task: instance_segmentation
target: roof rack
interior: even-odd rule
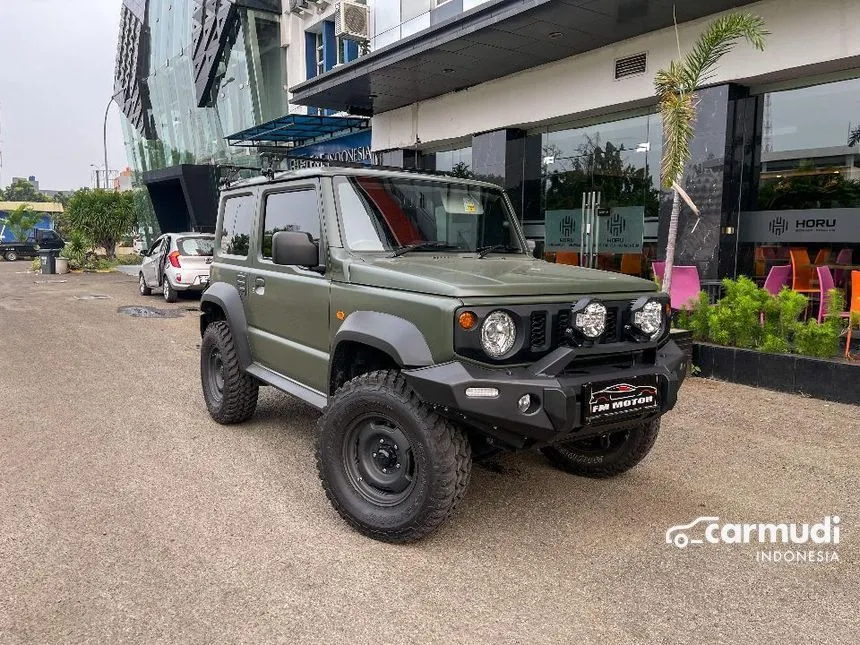
[[[408,168],[393,166],[389,166],[378,164],[369,164],[331,159],[324,159],[317,157],[284,154],[272,155],[277,157],[281,160],[291,160],[308,162],[308,167],[323,167],[344,168],[391,171],[451,177],[455,176],[452,173],[443,171],[429,170],[414,168]]]

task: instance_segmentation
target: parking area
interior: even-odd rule
[[[312,440],[317,413],[266,387],[253,421],[238,427],[220,427],[208,417],[199,389],[197,301],[181,299],[174,305],[138,295],[135,278],[120,273],[41,276],[27,272],[29,262],[0,264],[0,643],[213,642],[358,643],[756,643],[855,642],[860,628],[856,597],[860,576],[857,527],[860,420],[854,407],[698,379],[687,381],[651,455],[632,472],[608,482],[576,478],[555,470],[538,454],[511,455],[476,467],[463,504],[438,533],[415,545],[395,546],[374,542],[350,530],[331,508],[316,478]],[[816,522],[837,514],[842,520],[837,562],[762,562],[759,544],[703,544],[681,549],[665,543],[666,529],[708,515],[726,522]],[[175,317],[138,317],[118,310],[143,305],[172,313]]]

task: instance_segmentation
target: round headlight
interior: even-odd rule
[[[634,325],[645,334],[653,338],[658,336],[662,333],[664,326],[663,305],[659,302],[655,300],[651,300],[646,303],[638,310],[634,312],[633,321]]]
[[[575,313],[574,327],[587,337],[593,339],[599,337],[604,333],[606,326],[607,310],[605,306],[598,302],[591,302],[582,311]]]
[[[483,349],[490,357],[497,358],[502,356],[510,351],[514,344],[516,336],[516,330],[514,322],[510,315],[502,311],[494,311],[487,316],[483,323],[481,330],[481,338]]]

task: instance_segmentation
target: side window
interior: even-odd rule
[[[225,202],[220,241],[220,250],[222,254],[241,256],[248,256],[250,237],[253,222],[254,208],[253,195],[243,195],[229,198]]]
[[[270,260],[272,256],[272,238],[275,233],[281,231],[297,231],[309,233],[314,240],[318,242],[320,237],[320,221],[317,194],[313,188],[288,192],[271,194],[267,196],[265,210],[261,255]]]

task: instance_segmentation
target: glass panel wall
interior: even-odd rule
[[[739,273],[753,276],[762,284],[774,266],[793,265],[788,285],[800,289],[808,289],[815,295],[818,289],[818,266],[829,265],[838,287],[846,282],[848,266],[860,262],[860,78],[767,93],[761,96],[761,142],[760,161],[754,171],[755,198],[754,211],[742,213],[739,225]]]
[[[458,177],[468,178],[473,176],[472,167],[472,147],[465,147],[453,150],[439,152],[435,153],[435,170],[439,172],[448,172]]]
[[[659,171],[662,148],[661,123],[658,115],[647,114],[639,116],[581,127],[545,132],[542,136],[542,209],[545,227],[545,248],[547,259],[645,276],[650,275],[650,262],[656,255],[660,188]]]

